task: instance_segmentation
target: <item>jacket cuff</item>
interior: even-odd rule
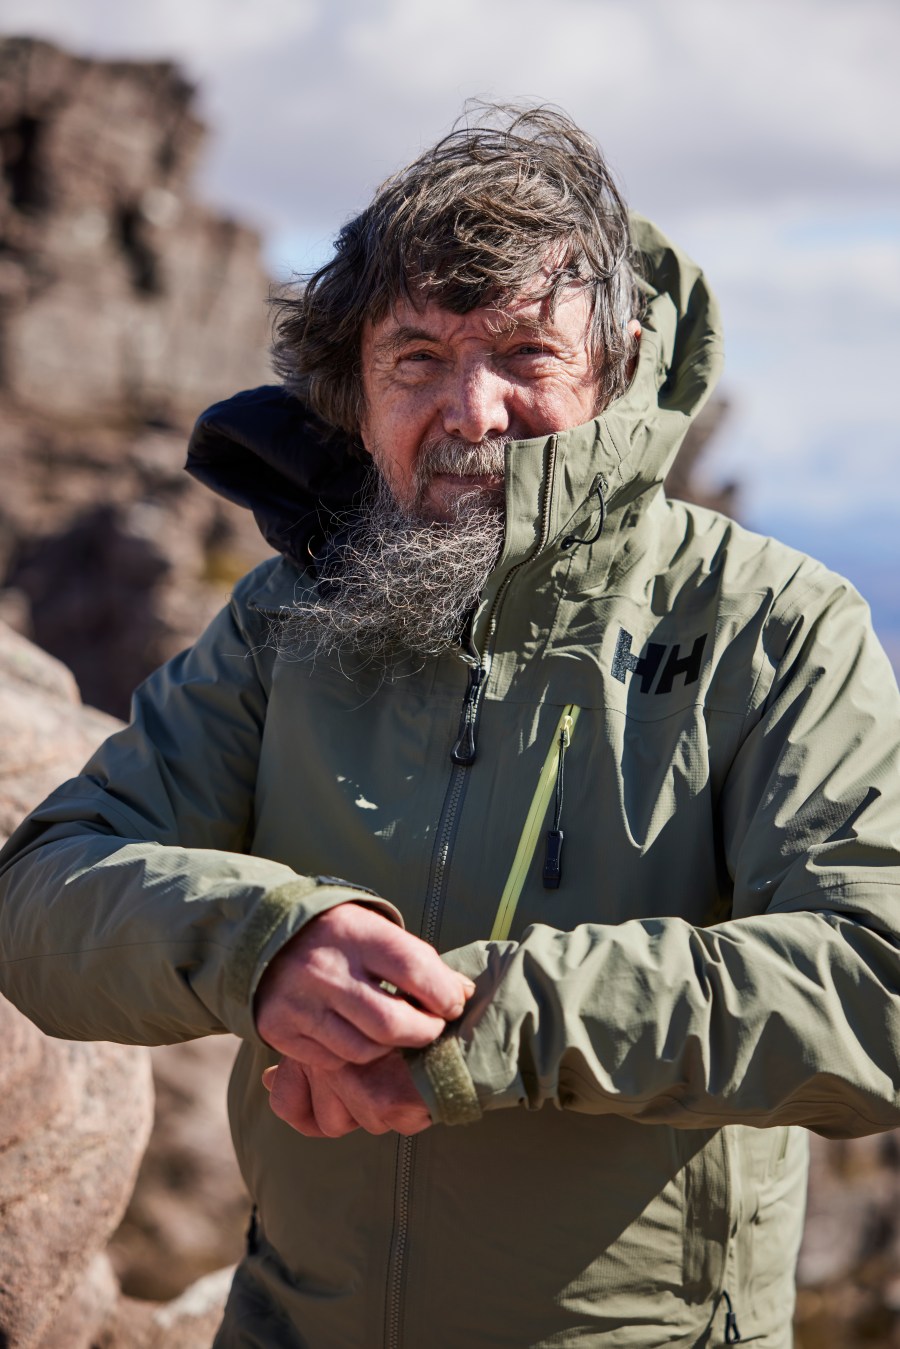
[[[270,1051],[256,1029],[254,1007],[257,988],[268,965],[285,944],[310,921],[340,904],[354,902],[373,908],[402,927],[404,923],[401,913],[395,906],[366,889],[334,877],[300,877],[268,891],[250,913],[227,960],[225,968],[225,993],[232,1012],[228,1029],[240,1037]]]
[[[471,1075],[466,1065],[458,1036],[451,1032],[443,1035],[423,1051],[409,1056],[409,1066],[416,1086],[425,1101],[434,1122],[448,1125],[471,1124],[481,1119],[483,1113]]]

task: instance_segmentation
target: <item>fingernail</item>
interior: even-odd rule
[[[277,1071],[277,1065],[273,1065],[264,1070],[261,1076],[262,1084],[267,1091],[271,1092],[274,1081],[274,1078]]]
[[[470,979],[463,977],[463,983],[466,990],[470,995],[476,990],[476,984]]]
[[[454,1004],[448,1013],[448,1020],[454,1020],[462,1015],[465,1005],[463,1001],[458,1003]]]

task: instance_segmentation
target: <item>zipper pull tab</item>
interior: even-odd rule
[[[742,1343],[742,1338],[739,1329],[737,1319],[730,1296],[727,1291],[723,1290],[723,1296],[726,1303],[725,1334],[725,1341],[727,1345]]]
[[[451,761],[458,765],[469,766],[475,761],[476,753],[475,727],[477,706],[480,687],[486,675],[486,671],[482,665],[469,664],[468,685],[463,701],[457,739],[451,751]]]
[[[560,730],[557,769],[556,792],[553,827],[546,832],[545,855],[542,878],[544,888],[554,890],[559,888],[561,881],[561,859],[564,836],[560,826],[562,813],[564,782],[564,759],[565,753],[570,744],[573,722],[571,716],[566,716]]]
[[[547,831],[544,863],[542,875],[544,889],[558,889],[561,881],[561,858],[564,835],[563,831],[556,829]]]

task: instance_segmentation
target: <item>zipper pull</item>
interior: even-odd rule
[[[742,1343],[742,1338],[739,1329],[737,1319],[730,1296],[727,1291],[723,1290],[723,1296],[727,1307],[725,1322],[725,1341],[727,1345]]]
[[[564,835],[563,831],[556,829],[550,829],[546,835],[545,858],[542,876],[544,889],[558,889],[561,881],[561,858]]]
[[[486,670],[481,664],[470,664],[468,668],[468,685],[463,701],[457,739],[451,751],[451,761],[458,765],[469,766],[475,761],[476,755],[475,729],[477,706],[480,688],[486,676]]]
[[[562,874],[561,861],[564,833],[560,828],[563,799],[564,777],[564,758],[566,749],[570,746],[573,721],[571,716],[567,716],[564,720],[560,731],[553,827],[546,834],[544,865],[542,875],[544,889],[559,889]]]

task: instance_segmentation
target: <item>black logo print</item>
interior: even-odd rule
[[[672,691],[675,679],[683,675],[685,687],[699,680],[703,654],[708,634],[704,633],[695,639],[689,654],[682,656],[679,644],[668,646],[648,641],[645,653],[639,657],[632,652],[632,635],[621,627],[611,668],[614,678],[624,683],[629,672],[640,679],[640,693],[649,694],[657,675],[661,668],[654,694],[666,694]]]

